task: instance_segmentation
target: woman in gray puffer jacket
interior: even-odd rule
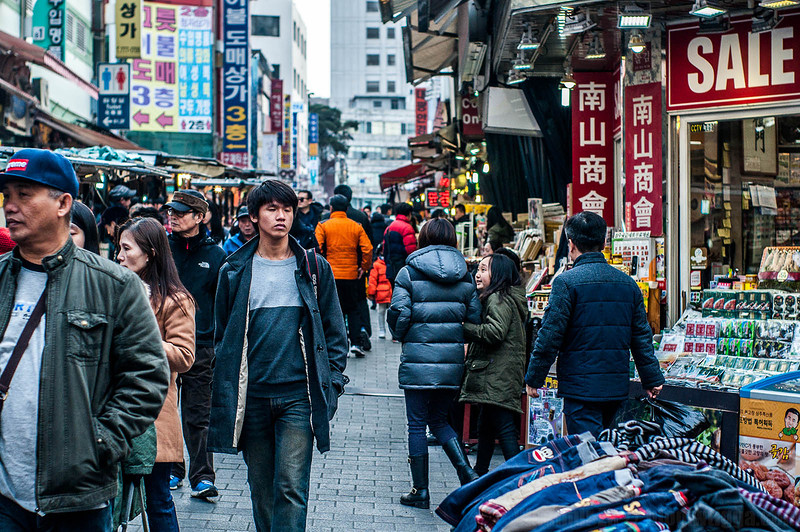
[[[424,225],[419,236],[419,249],[406,258],[406,266],[398,273],[387,318],[393,337],[403,343],[399,376],[400,387],[404,389],[408,424],[409,456],[413,486],[410,493],[401,497],[401,504],[429,509],[428,476],[428,449],[425,429],[427,425],[439,441],[456,470],[462,485],[477,478],[465,457],[456,433],[447,421],[447,414],[461,386],[465,360],[463,323],[480,324],[481,308],[474,282],[468,271],[464,258],[456,248],[456,236],[452,224],[444,219],[434,219]]]

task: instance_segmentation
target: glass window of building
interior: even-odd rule
[[[367,28],[366,29],[366,38],[369,39],[379,39],[380,35],[379,34],[379,28],[375,27],[369,27]]]
[[[760,272],[800,272],[800,257],[795,253],[765,253],[765,248],[800,245],[800,231],[797,221],[800,216],[800,116],[766,116],[757,118],[689,123],[690,193],[690,256],[692,289],[707,289],[713,281],[730,273],[742,275],[756,275]],[[784,261],[769,259],[772,254]]]
[[[387,28],[387,39],[394,39],[395,37],[395,28],[391,27],[389,28]]]
[[[272,72],[273,78],[277,79],[281,79],[281,68],[279,64],[273,64],[272,67]]]
[[[378,12],[379,10],[378,6],[378,2],[375,0],[367,0],[366,3],[366,11],[369,12]]]
[[[379,66],[380,64],[380,55],[378,54],[367,54],[366,57],[366,65],[369,66]]]
[[[293,39],[296,43],[297,39],[297,26],[295,21],[293,21]]]
[[[378,81],[367,81],[366,84],[366,92],[369,93],[376,93],[380,91],[380,82]]]
[[[406,107],[405,99],[401,98],[393,98],[391,102],[391,108],[393,109],[397,109],[404,110]]]
[[[373,108],[381,108],[382,106],[382,101],[380,100],[374,100],[373,103]]]
[[[387,84],[387,92],[393,93],[396,92],[396,82],[394,81],[388,81]]]
[[[280,16],[273,16],[251,15],[251,34],[255,36],[261,36],[280,37]]]
[[[396,63],[396,55],[394,54],[388,54],[387,57],[387,65],[390,66],[394,66]]]

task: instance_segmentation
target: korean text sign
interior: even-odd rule
[[[630,85],[625,88],[625,153],[626,203],[630,203],[632,208],[629,231],[650,231],[651,236],[658,236],[663,233],[662,220],[662,132],[661,83],[650,83],[641,85]]]
[[[614,225],[614,155],[613,136],[614,114],[614,74],[609,72],[582,72],[573,74],[577,83],[572,92],[572,200],[573,212],[590,211],[602,216],[610,227]]]
[[[210,7],[169,5],[152,2],[143,2],[143,10],[141,59],[132,59],[131,88],[131,126],[132,130],[207,133],[211,132],[212,89],[212,11]]]
[[[426,88],[415,88],[415,133],[417,136],[427,134],[427,126],[428,114],[427,101],[425,97],[426,92]]]
[[[672,111],[684,109],[719,107],[780,101],[800,97],[800,12],[782,14],[782,21],[772,30],[760,33],[751,33],[751,17],[731,19],[731,30],[723,34],[699,34],[698,24],[682,25],[669,28],[667,58],[667,110]]]
[[[220,157],[223,163],[245,168],[250,167],[249,108],[249,99],[248,94],[249,80],[248,0],[223,0],[223,41],[224,51],[222,75],[222,150]]]
[[[34,44],[47,50],[55,57],[63,61],[64,57],[65,43],[66,2],[62,0],[36,0],[33,11],[32,22],[32,35]]]
[[[270,131],[273,133],[278,133],[279,139],[283,129],[283,80],[273,80],[271,85],[270,108],[270,120],[271,126]]]
[[[118,60],[123,59],[141,58],[142,20],[142,5],[141,0],[119,0],[116,4],[115,22],[116,28],[116,56]]]

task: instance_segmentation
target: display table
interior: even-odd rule
[[[658,398],[671,401],[685,405],[700,408],[719,411],[721,415],[721,424],[720,453],[731,460],[737,463],[739,435],[739,411],[740,407],[739,394],[735,392],[720,391],[708,389],[692,388],[665,384]],[[628,396],[633,399],[642,397],[645,393],[640,382],[631,380]]]

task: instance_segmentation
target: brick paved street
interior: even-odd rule
[[[340,398],[338,413],[333,421],[331,451],[322,456],[315,451],[311,479],[308,530],[320,532],[354,530],[397,531],[446,531],[450,529],[432,510],[447,494],[459,485],[455,473],[440,447],[430,447],[431,511],[400,506],[399,497],[410,489],[410,475],[407,463],[406,423],[403,398],[397,384],[397,367],[399,363],[400,345],[377,338],[377,328],[373,322],[373,350],[363,359],[349,358],[346,373],[351,379],[347,394]],[[220,496],[215,503],[191,499],[188,484],[174,493],[180,525],[183,531],[219,530],[234,531],[254,531],[245,466],[241,456],[218,455],[214,458]],[[141,526],[132,526],[132,530],[141,531]]]

